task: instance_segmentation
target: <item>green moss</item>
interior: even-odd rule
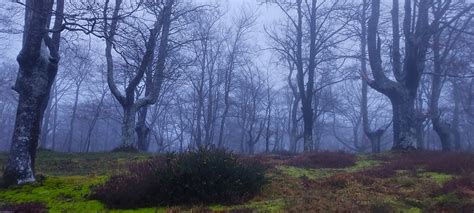
[[[440,185],[442,185],[448,181],[454,178],[454,176],[452,175],[447,174],[443,173],[431,172],[425,172],[421,174],[421,177],[429,178],[433,180]]]
[[[435,197],[434,200],[439,204],[450,206],[459,206],[463,204],[463,201],[457,196],[453,193],[447,193],[449,194],[445,194]]]
[[[422,211],[422,209],[414,207],[413,208],[409,208],[405,210],[401,211],[403,212],[408,213],[421,213]]]
[[[409,188],[416,187],[417,183],[416,179],[414,178],[409,177],[405,176],[400,176],[402,177],[398,177],[394,178],[394,180],[400,187]]]
[[[283,174],[287,175],[291,177],[296,178],[306,177],[310,179],[317,179],[321,178],[328,177],[333,174],[334,174],[334,172],[328,169],[307,169],[289,166],[278,166],[277,169],[281,170]]]
[[[7,189],[0,190],[0,200],[12,203],[37,202],[45,203],[51,211],[72,211],[76,210],[87,211],[93,211],[103,209],[103,205],[97,201],[87,200],[90,186],[101,183],[106,178],[102,176],[91,176],[87,177],[79,176],[67,176],[65,177],[49,177],[42,183],[38,183],[12,187]]]
[[[231,211],[235,210],[235,211],[243,209],[251,209],[252,211],[263,212],[280,212],[284,210],[285,204],[284,200],[282,199],[276,199],[278,200],[260,201],[256,201],[250,202],[246,204],[237,205],[229,206],[218,205],[210,206],[209,209],[213,211]]]
[[[361,155],[357,157],[359,158],[358,159],[355,165],[346,169],[349,172],[357,171],[377,166],[381,164],[381,161],[371,159],[367,156],[365,155]]]
[[[409,202],[407,199],[403,198],[399,198],[392,196],[386,196],[379,199],[381,200],[376,201],[372,207],[373,208],[377,208],[382,211],[377,211],[380,212],[394,212],[413,213],[417,213],[422,212],[422,209],[418,201],[410,200]]]
[[[0,198],[5,204],[10,203],[15,203],[38,202],[46,204],[50,212],[98,212],[102,211],[113,212],[166,212],[165,208],[158,209],[152,208],[129,210],[107,210],[101,202],[94,200],[89,200],[88,196],[91,186],[101,183],[108,177],[104,176],[70,176],[56,177],[47,177],[45,181],[41,183],[29,184],[20,186],[16,186],[0,190]]]

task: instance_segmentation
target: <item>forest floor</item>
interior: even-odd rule
[[[329,211],[388,212],[474,212],[474,154],[453,153],[447,154],[435,152],[401,153],[384,153],[376,155],[349,155],[341,153],[310,154],[300,155],[277,154],[252,156],[268,166],[267,175],[269,181],[258,195],[248,202],[230,206],[215,205],[209,206],[180,206],[127,210],[109,210],[99,201],[89,199],[90,187],[104,182],[109,177],[126,169],[128,163],[153,158],[151,154],[129,153],[105,153],[73,154],[39,151],[37,162],[38,183],[0,189],[0,207],[12,205],[44,205],[52,212],[128,212],[132,211],[145,212],[325,212]],[[4,152],[0,157],[0,168],[4,167],[7,156]]]

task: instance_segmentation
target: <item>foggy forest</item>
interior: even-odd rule
[[[0,197],[0,212],[400,212],[474,212],[474,2],[469,0],[5,0],[0,3]]]

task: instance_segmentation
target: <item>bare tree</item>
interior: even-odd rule
[[[404,6],[403,34],[404,34],[404,56],[402,64],[400,50],[399,15],[399,4],[398,0],[393,0],[392,17],[392,28],[393,32],[392,47],[392,55],[393,73],[395,80],[390,79],[385,73],[382,66],[381,53],[381,43],[380,38],[377,38],[377,31],[380,14],[380,0],[373,0],[371,7],[371,15],[368,24],[368,52],[374,80],[368,80],[368,84],[374,89],[387,96],[392,103],[393,117],[394,144],[392,149],[397,150],[401,150],[414,149],[421,133],[418,124],[420,122],[419,115],[415,109],[415,103],[422,74],[425,67],[425,62],[430,40],[436,31],[433,28],[433,23],[436,23],[442,15],[435,17],[432,23],[430,23],[429,16],[429,10],[433,1],[421,1],[416,4],[410,0],[406,0]],[[458,18],[459,14],[449,20],[446,24]],[[467,8],[462,12],[470,10],[471,6]],[[446,11],[442,9],[439,13],[445,13]]]
[[[233,82],[234,76],[234,72],[238,65],[242,64],[242,59],[246,52],[245,43],[246,37],[249,31],[254,24],[256,19],[255,14],[250,14],[243,9],[241,9],[242,15],[238,20],[234,20],[235,26],[235,32],[233,32],[234,36],[233,40],[227,42],[227,52],[226,66],[224,69],[224,92],[223,90],[224,107],[220,123],[219,136],[217,144],[218,144],[218,147],[222,147],[224,138],[224,131],[226,120],[228,116],[230,105],[229,97],[231,90]]]
[[[325,55],[339,44],[347,39],[342,32],[352,17],[346,14],[342,17],[341,12],[346,11],[346,1],[329,2],[325,1],[319,3],[315,0],[303,4],[303,0],[296,0],[296,2],[282,1],[271,1],[276,4],[282,11],[290,22],[285,30],[295,33],[289,37],[281,38],[275,35],[270,34],[270,37],[280,46],[275,48],[281,51],[280,52],[287,55],[296,68],[296,85],[298,89],[298,95],[301,102],[301,108],[303,120],[303,127],[304,151],[309,151],[313,149],[313,135],[315,112],[313,102],[316,92],[316,83],[315,76],[317,66],[325,62],[336,59],[332,56]],[[293,11],[296,17],[294,17],[289,11]]]
[[[439,101],[443,85],[449,71],[457,68],[450,66],[449,62],[452,61],[453,52],[458,44],[462,43],[460,37],[469,24],[473,17],[472,15],[459,21],[453,23],[454,26],[441,28],[441,22],[445,22],[446,20],[445,14],[457,7],[450,1],[444,2],[437,0],[432,6],[432,11],[435,21],[432,23],[432,27],[435,32],[433,36],[433,43],[432,47],[433,53],[433,67],[430,102],[430,114],[433,127],[440,139],[443,151],[448,151],[460,148],[459,130],[445,120],[442,119],[439,107]],[[456,83],[453,83],[454,87],[452,92],[457,93]],[[453,118],[453,123],[458,123],[456,118]],[[465,6],[462,2],[461,6]],[[455,106],[456,110],[459,106]]]
[[[111,23],[104,22],[106,45],[105,53],[107,61],[107,81],[111,92],[121,105],[123,109],[122,144],[128,145],[133,143],[136,112],[142,107],[155,103],[159,93],[159,88],[161,84],[165,67],[165,62],[168,52],[168,42],[170,30],[172,11],[175,0],[166,0],[160,13],[155,15],[155,20],[153,26],[150,30],[145,46],[145,51],[140,60],[136,72],[128,83],[125,89],[125,93],[122,93],[118,88],[117,84],[114,79],[114,63],[112,51],[115,44],[118,26],[121,19],[120,13],[122,5],[122,0],[116,0],[111,19]],[[157,44],[158,35],[161,35],[160,39],[156,65],[153,69],[155,70],[152,80],[151,91],[148,95],[140,99],[136,100],[135,96],[135,92],[143,77],[148,68],[150,70],[153,63],[155,48]],[[109,1],[106,2],[103,12],[106,18],[108,13]],[[154,7],[159,7],[159,5],[154,5]]]

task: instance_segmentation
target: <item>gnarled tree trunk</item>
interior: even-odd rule
[[[396,81],[389,79],[386,75],[382,66],[381,47],[381,41],[377,34],[378,23],[380,16],[380,0],[373,0],[371,7],[371,15],[368,23],[367,34],[369,58],[374,80],[367,79],[369,86],[388,97],[391,101],[393,114],[393,130],[394,134],[393,150],[406,150],[415,149],[420,132],[417,123],[419,120],[416,115],[415,105],[415,101],[422,73],[424,69],[426,54],[430,38],[432,33],[429,27],[428,19],[429,1],[421,1],[416,5],[418,8],[415,13],[410,0],[405,0],[405,15],[403,23],[403,30],[405,37],[405,55],[403,59],[403,67],[401,62],[400,49],[399,16],[399,5],[398,0],[393,0],[392,19],[393,40],[392,43],[392,65],[393,71]]]
[[[49,94],[57,72],[59,59],[58,54],[60,35],[59,30],[50,38],[47,31],[52,12],[53,1],[49,0],[27,0],[25,8],[25,23],[23,35],[23,43],[22,48],[17,58],[19,69],[17,79],[13,89],[19,93],[19,98],[16,117],[9,158],[3,175],[6,185],[17,184],[22,184],[35,181],[35,173],[34,175],[36,151],[41,130],[41,123],[49,98]],[[62,14],[64,2],[60,0],[56,5],[56,19],[54,25],[55,30],[59,28],[62,22]]]

